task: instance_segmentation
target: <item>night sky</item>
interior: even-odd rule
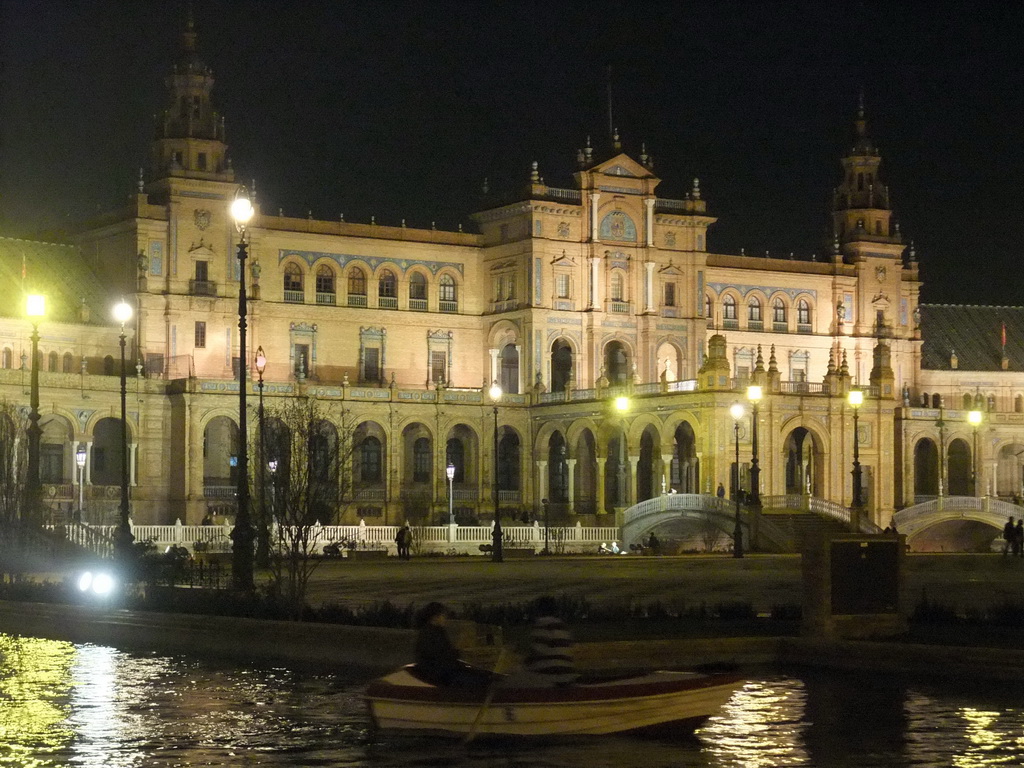
[[[318,218],[398,224],[454,229],[478,209],[483,178],[498,192],[524,185],[533,159],[550,186],[572,186],[576,150],[590,134],[598,150],[608,146],[607,65],[611,65],[613,115],[626,149],[636,156],[643,141],[655,161],[662,197],[682,197],[696,175],[717,223],[708,240],[712,252],[809,256],[825,247],[831,190],[839,178],[838,159],[850,142],[858,91],[864,88],[871,135],[883,153],[883,170],[905,238],[914,239],[929,302],[1022,305],[1017,268],[1024,236],[1024,48],[1024,2],[966,3],[499,2],[227,2],[194,0],[200,54],[216,76],[215,103],[224,117],[238,180],[256,179],[262,209]],[[154,114],[164,106],[164,80],[179,49],[187,3],[0,0],[0,235],[17,236],[63,228],[117,204],[134,191],[139,165],[146,165]]]

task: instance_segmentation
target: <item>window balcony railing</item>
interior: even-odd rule
[[[378,303],[379,308],[390,309],[398,309],[398,302],[397,297],[379,296]]]
[[[764,324],[762,320],[748,320],[747,326],[748,330],[755,331],[763,331],[764,327]]]
[[[499,502],[508,503],[520,503],[521,499],[521,492],[518,490],[500,490],[499,488],[498,495]]]
[[[349,294],[347,298],[347,304],[351,307],[367,307],[367,298],[365,295],[353,294]]]
[[[789,331],[788,323],[784,322],[774,321],[772,325],[773,332],[786,333]]]
[[[630,311],[630,303],[626,302],[616,301],[610,301],[610,312],[617,314],[628,314]]]
[[[77,487],[69,483],[55,483],[44,480],[42,484],[43,498],[53,500],[68,500],[77,499]]]
[[[443,300],[439,302],[439,311],[443,313],[458,313],[458,301],[445,301]]]
[[[478,501],[478,488],[463,488],[455,487],[453,490],[453,497],[454,501],[463,502],[474,502]]]
[[[304,291],[298,290],[286,290],[284,292],[284,301],[287,303],[304,303]]]
[[[413,311],[428,311],[428,303],[427,299],[417,299],[409,298],[409,309]]]
[[[370,486],[368,487],[358,487],[354,489],[353,496],[356,501],[385,501],[386,494],[386,490],[383,486],[377,487]]]
[[[804,334],[809,334],[813,333],[813,329],[812,325],[808,324],[798,324],[797,328],[797,332]]]
[[[209,296],[217,296],[216,282],[205,280],[190,280],[190,293],[194,295]]]
[[[203,493],[204,498],[210,499],[211,498],[224,499],[228,498],[232,499],[236,496],[237,488],[235,485],[229,485],[211,484],[204,482]]]
[[[316,292],[316,305],[336,305],[336,294],[333,292]]]
[[[739,330],[739,321],[734,318],[731,319],[727,318],[722,320],[723,328],[728,329]]]

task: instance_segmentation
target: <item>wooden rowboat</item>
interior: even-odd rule
[[[437,733],[451,736],[482,735],[547,736],[572,736],[638,732],[655,732],[676,735],[691,732],[720,709],[744,680],[736,675],[659,671],[640,676],[560,687],[520,687],[500,683],[488,691],[435,686],[418,679],[410,665],[372,682],[366,692],[373,722],[380,729]]]

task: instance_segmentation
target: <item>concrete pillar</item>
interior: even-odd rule
[[[574,507],[575,468],[577,461],[577,459],[566,459],[568,475],[568,500],[571,512]]]
[[[517,388],[519,393],[525,392],[524,379],[524,373],[523,346],[522,344],[516,344],[515,348],[517,356]]]
[[[490,357],[490,375],[488,379],[488,385],[497,380],[499,376],[498,358],[499,350],[496,348],[492,348],[488,350]]]
[[[592,193],[590,198],[591,206],[591,240],[594,242],[598,242],[599,238],[599,230],[598,211],[600,195],[599,193]]]
[[[644,200],[646,208],[645,213],[646,246],[654,246],[654,227],[653,222],[654,208],[656,200],[652,197]]]
[[[628,459],[630,467],[629,476],[628,488],[626,496],[626,506],[631,506],[637,503],[637,471],[640,456],[629,455]]]
[[[655,262],[646,262],[646,287],[644,301],[644,312],[655,312],[654,301]],[[659,372],[655,371],[656,375]]]
[[[537,469],[538,487],[537,487],[539,498],[549,498],[547,475],[547,468],[548,462],[544,460],[537,460],[535,462]]]
[[[597,469],[596,510],[597,514],[604,514],[606,501],[605,498],[605,484],[606,462],[606,457],[597,456]]]
[[[594,309],[602,309],[602,301],[600,275],[600,267],[601,257],[597,256],[593,256],[590,260],[590,299],[589,308]]]
[[[137,455],[138,443],[132,442],[129,446],[129,470],[130,486],[137,486]]]
[[[663,464],[663,468],[662,475],[664,487],[664,492],[667,493],[671,490],[671,463],[674,457],[672,453],[663,453],[661,457]]]

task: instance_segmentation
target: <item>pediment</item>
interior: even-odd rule
[[[680,268],[672,264],[669,264],[659,270],[659,274],[671,276],[682,276],[683,272]]]
[[[570,257],[566,256],[564,253],[560,256],[555,258],[551,262],[553,266],[576,266],[576,261]]]
[[[594,167],[592,172],[619,178],[650,178],[654,175],[645,167],[625,154],[620,154]]]
[[[205,245],[201,239],[199,245],[193,244],[189,251],[189,255],[194,258],[211,258],[216,256],[209,246]]]

